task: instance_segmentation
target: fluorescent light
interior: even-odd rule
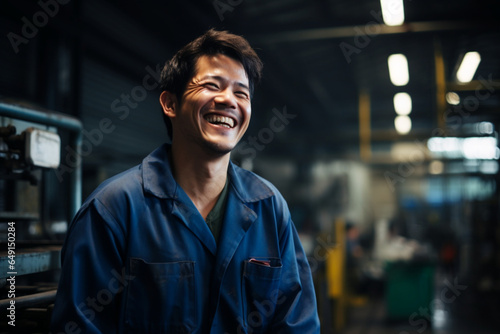
[[[431,152],[437,157],[450,158],[450,159],[457,158],[462,158],[461,147],[461,139],[454,137],[433,137],[428,140],[428,147]]]
[[[395,119],[395,127],[398,133],[402,134],[406,134],[410,132],[412,125],[412,123],[410,117],[406,116],[397,116]]]
[[[391,82],[396,86],[402,86],[406,85],[409,81],[408,63],[405,55],[401,54],[393,54],[388,57],[388,62],[390,78]]]
[[[454,92],[448,92],[446,95],[446,101],[451,105],[458,105],[460,102],[460,98],[458,94]]]
[[[410,114],[412,110],[412,101],[411,97],[408,93],[404,92],[400,92],[400,93],[395,94],[393,101],[394,103],[394,107],[397,114],[400,115],[405,116]]]
[[[462,148],[463,156],[467,159],[498,159],[498,153],[497,142],[496,138],[492,137],[471,137],[463,139]]]
[[[395,26],[403,24],[405,19],[404,10],[403,0],[380,0],[382,12],[383,19],[385,24],[389,26]]]
[[[481,159],[484,160],[498,160],[500,156],[500,151],[497,145],[497,139],[494,137],[470,137],[466,138],[448,137],[434,137],[429,139],[427,144],[429,149],[436,157],[451,158],[463,158],[471,160]]]
[[[474,76],[474,75],[481,60],[480,54],[474,51],[472,52],[467,52],[464,57],[460,66],[457,72],[457,78],[459,82],[465,83],[470,82]]]

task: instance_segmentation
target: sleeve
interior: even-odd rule
[[[289,218],[284,232],[281,238],[282,256],[282,265],[283,270],[276,305],[276,311],[270,333],[275,333],[320,334],[320,327],[317,306],[311,271],[306,256],[299,239],[298,234],[292,221]]]
[[[81,209],[73,221],[65,241],[61,255],[62,269],[51,322],[51,333],[116,333],[119,314],[119,303],[121,292],[127,284],[127,278],[121,255],[124,247],[124,234],[108,210],[95,198],[89,205]]]

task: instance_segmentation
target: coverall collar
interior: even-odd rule
[[[178,185],[173,176],[169,160],[169,152],[171,149],[171,144],[163,144],[144,159],[142,165],[142,173],[145,192],[149,193],[159,198],[166,198],[176,199]],[[244,203],[249,203],[262,200],[272,196],[273,192],[268,185],[259,179],[252,177],[251,173],[238,167],[234,163],[230,162],[228,170],[231,184],[240,200]]]

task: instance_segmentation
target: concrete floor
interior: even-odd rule
[[[437,334],[500,334],[500,296],[484,292],[478,292],[474,287],[462,284],[450,277],[439,275],[436,279],[435,297],[431,306],[433,310],[431,317],[427,314],[431,321],[425,321],[425,308],[414,310],[418,315],[419,311],[421,315],[406,319],[392,320],[388,318],[383,294],[369,298],[366,304],[359,306],[352,306],[348,307],[347,326],[338,334],[426,334],[430,333]]]

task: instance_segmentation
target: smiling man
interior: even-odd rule
[[[276,188],[259,176],[235,166],[230,160],[230,154],[247,129],[251,118],[251,101],[254,85],[260,80],[262,63],[247,41],[241,37],[225,32],[210,30],[176,53],[163,70],[160,100],[171,143],[163,145],[146,157],[140,165],[110,179],[97,188],[85,202],[72,223],[62,253],[62,272],[52,320],[52,333],[319,333],[319,323],[310,269],[285,201]]]

